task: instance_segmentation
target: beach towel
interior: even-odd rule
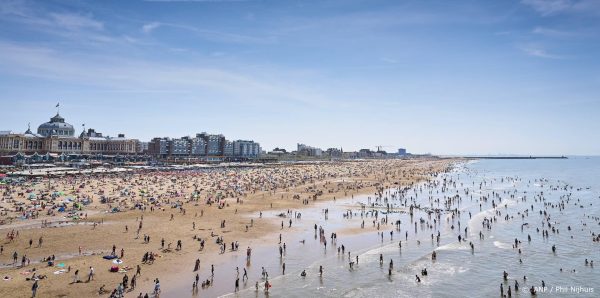
[[[117,257],[118,256],[110,255],[107,255],[103,256],[104,259],[109,260],[116,259]]]

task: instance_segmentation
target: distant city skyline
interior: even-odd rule
[[[34,129],[56,114],[56,104],[60,101],[60,113],[80,134],[83,126],[114,137],[120,133],[146,142],[155,137],[181,137],[203,132],[220,133],[231,139],[253,139],[267,152],[276,147],[294,150],[299,143],[326,149],[332,147],[352,151],[379,147],[391,153],[405,147],[408,152],[445,155],[498,154],[555,155],[600,155],[600,1],[584,0],[460,1],[224,1],[39,1],[12,0],[0,2],[0,96],[1,114],[0,129],[24,133],[29,122]]]

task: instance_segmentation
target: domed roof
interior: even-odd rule
[[[28,138],[37,138],[42,137],[42,136],[38,134],[34,134],[31,130],[29,126],[28,127],[27,131],[23,134],[23,135]]]
[[[73,136],[75,130],[71,124],[65,122],[64,118],[57,113],[55,116],[50,119],[50,122],[42,123],[38,128],[38,134],[45,136],[56,135]]]

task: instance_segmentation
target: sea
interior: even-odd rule
[[[212,287],[192,293],[190,286],[164,291],[167,297],[354,297],[499,297],[510,289],[513,297],[531,297],[530,290],[533,286],[538,296],[600,297],[600,242],[593,242],[592,233],[600,234],[600,157],[571,157],[564,159],[475,160],[457,163],[452,171],[436,176],[437,186],[431,188],[423,182],[400,195],[397,188],[386,190],[378,199],[376,194],[355,196],[316,204],[309,208],[294,210],[289,217],[280,218],[288,210],[271,210],[263,212],[263,218],[283,222],[286,230],[292,217],[294,233],[283,232],[281,244],[278,235],[253,247],[252,258],[247,261],[245,246],[239,252],[230,254],[216,266]],[[451,206],[461,212],[453,217],[451,212],[442,212],[439,219],[427,212],[432,207],[441,209],[448,197],[461,202]],[[405,200],[421,207],[409,215]],[[206,265],[199,275],[202,280],[211,278]],[[315,225],[324,231],[327,247],[315,230]],[[265,292],[263,270],[268,273],[269,291]],[[236,266],[241,273],[246,267],[248,278],[237,275]],[[241,288],[235,293],[234,283],[239,276]],[[484,219],[491,219],[491,229],[483,225]],[[285,253],[280,257],[279,248],[285,242]],[[343,254],[337,250],[343,245],[346,250]],[[586,259],[595,262],[594,266],[585,263]],[[338,233],[334,242],[330,233]],[[544,230],[548,231],[548,237],[541,236]],[[287,267],[284,275],[282,271],[283,262]],[[436,251],[436,259],[432,260],[432,251]],[[299,275],[304,269],[306,277]],[[190,274],[189,285],[194,281]],[[515,290],[515,280],[520,286]],[[380,221],[387,217],[387,224]],[[393,266],[390,274],[390,261]]]

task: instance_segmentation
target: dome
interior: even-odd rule
[[[45,136],[49,136],[53,135],[60,136],[73,136],[75,131],[71,124],[65,122],[63,118],[57,113],[55,116],[50,119],[50,121],[40,125],[37,131],[39,135]]]

